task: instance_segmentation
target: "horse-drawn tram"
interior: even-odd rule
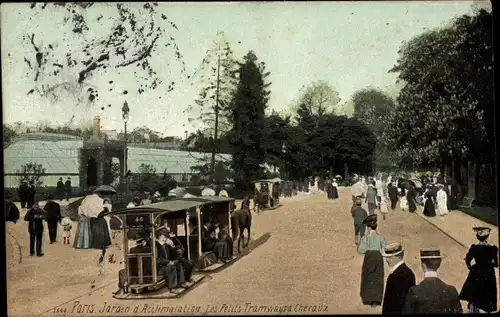
[[[232,213],[235,208],[234,198],[213,196],[202,196],[176,199],[187,201],[202,203],[198,210],[190,217],[191,231],[189,236],[191,246],[197,246],[191,249],[190,258],[194,261],[195,267],[195,271],[205,273],[212,273],[217,272],[229,266],[242,256],[241,254],[235,255],[233,238],[230,237],[234,230],[231,218]]]
[[[123,256],[125,261],[126,285],[124,291],[113,296],[118,299],[159,298],[176,298],[183,295],[204,280],[207,276],[200,274],[192,274],[189,280],[169,288],[169,281],[167,276],[177,275],[182,271],[180,267],[187,259],[188,265],[192,260],[193,251],[198,248],[198,244],[192,244],[190,237],[190,220],[199,216],[201,208],[207,202],[183,200],[173,200],[113,211],[102,215],[118,219],[121,223],[121,229],[123,233]],[[165,246],[166,236],[176,241],[177,245]],[[168,252],[169,248],[180,252]]]
[[[255,188],[257,195],[258,204],[259,210],[264,209],[268,209],[270,210],[275,209],[281,206],[279,199],[281,192],[280,187],[280,183],[283,181],[279,178],[274,178],[272,179],[258,180],[254,182]]]

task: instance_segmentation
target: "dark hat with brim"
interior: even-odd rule
[[[382,252],[382,256],[385,257],[389,257],[394,256],[400,254],[404,251],[404,249],[401,244],[402,243],[396,242],[395,242],[387,245]]]
[[[370,224],[377,223],[377,216],[376,214],[372,214],[368,216],[363,220],[363,222],[361,223],[366,224]]]
[[[475,231],[477,236],[484,237],[490,236],[489,235],[491,231],[492,230],[488,227],[475,226],[474,228],[473,226],[473,231]]]
[[[438,249],[421,249],[420,252],[420,256],[415,257],[418,259],[438,259],[445,258],[445,256],[441,255],[440,250]]]

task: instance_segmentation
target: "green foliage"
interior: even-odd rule
[[[162,195],[166,195],[170,189],[175,188],[176,184],[175,180],[174,180],[164,171],[163,175],[157,173],[156,168],[150,165],[146,164],[141,164],[137,173],[134,173],[130,182],[130,191],[147,192],[152,192],[159,191]]]
[[[39,187],[43,185],[43,182],[40,178],[45,174],[46,170],[42,165],[43,164],[38,164],[34,162],[28,162],[22,166],[21,170],[17,170],[15,173],[20,174],[19,179],[19,184],[21,184],[23,180],[30,180],[34,181],[36,187]]]
[[[395,107],[393,99],[378,89],[370,88],[365,88],[354,93],[352,100],[354,107],[354,117],[367,125],[372,131],[377,139],[377,144],[375,154],[375,161],[378,168],[388,167],[392,166],[396,158],[388,148],[384,141],[383,135],[388,122],[388,118],[391,112]]]
[[[267,107],[270,93],[268,87],[271,85],[265,81],[270,72],[265,72],[265,64],[262,62],[257,65],[257,58],[254,52],[250,51],[244,58],[244,62],[239,65],[239,80],[235,94],[231,104],[231,121],[234,128],[229,132],[233,149],[232,165],[235,175],[234,180],[238,188],[250,188],[250,182],[259,178],[262,174],[262,169],[261,164],[264,163],[266,151],[262,144],[265,137],[265,111]]]
[[[17,134],[13,127],[8,124],[3,123],[3,140],[4,148],[9,145],[12,140]]]
[[[313,83],[301,92],[295,106],[295,112],[303,105],[313,114],[323,115],[329,113],[336,113],[336,108],[340,100],[338,91],[333,88],[327,83],[324,81],[318,81]]]
[[[389,124],[384,137],[391,149],[396,150],[401,158],[411,160],[420,165],[441,165],[451,158],[490,160],[494,159],[494,120],[492,54],[492,14],[482,9],[476,11],[473,16],[467,15],[460,16],[448,26],[443,28],[432,30],[416,37],[402,47],[397,63],[391,71],[399,73],[398,79],[403,81],[404,85],[397,99],[398,106],[391,114]]]

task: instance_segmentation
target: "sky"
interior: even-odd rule
[[[184,136],[185,131],[194,132],[198,126],[190,122],[184,110],[191,105],[202,87],[196,76],[185,77],[198,69],[206,53],[212,46],[218,31],[223,31],[237,58],[243,57],[249,50],[253,50],[260,61],[265,62],[270,75],[271,87],[270,108],[280,111],[288,108],[298,95],[301,88],[319,80],[325,81],[338,90],[342,103],[349,100],[353,93],[369,86],[392,92],[397,88],[395,83],[397,74],[387,73],[396,62],[401,44],[429,29],[438,27],[463,14],[471,13],[473,1],[389,1],[391,2],[306,2],[286,3],[282,2],[218,3],[158,3],[158,11],[165,13],[179,28],[173,33],[187,69],[183,74],[169,52],[158,52],[152,63],[166,83],[154,90],[139,95],[133,87],[135,83],[130,74],[109,74],[93,79],[93,85],[102,86],[113,76],[116,88],[113,92],[103,92],[96,102],[81,104],[71,97],[56,102],[35,94],[26,95],[33,86],[33,78],[27,75],[27,65],[23,60],[27,47],[22,36],[35,31],[40,41],[62,46],[60,42],[76,47],[80,43],[78,39],[62,39],[59,20],[63,11],[56,9],[34,16],[27,3],[1,4],[1,12],[3,115],[4,123],[46,121],[61,125],[87,123],[96,115],[100,115],[102,128],[122,131],[124,124],[121,117],[121,106],[126,99],[130,109],[129,129],[145,125],[167,136]],[[94,14],[113,12],[113,4],[97,4],[93,6]],[[167,94],[167,86],[170,81],[176,81],[175,89]],[[115,93],[121,89],[131,91],[125,96]],[[94,17],[89,13],[89,22]]]

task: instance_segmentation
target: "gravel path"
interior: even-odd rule
[[[97,268],[96,263],[100,252],[93,250],[78,251],[60,243],[45,246],[45,258],[27,257],[28,236],[25,224],[7,224],[9,232],[19,240],[24,258],[22,263],[15,264],[10,261],[8,265],[8,292],[9,316],[65,315],[69,316],[82,315],[181,315],[187,312],[223,314],[276,314],[280,313],[309,314],[361,314],[380,313],[381,309],[363,306],[359,296],[360,273],[363,258],[356,253],[350,211],[351,202],[349,188],[341,188],[339,200],[327,200],[323,194],[302,199],[283,199],[281,208],[254,215],[253,238],[269,232],[272,238],[227,269],[213,275],[199,286],[181,298],[172,300],[160,300],[120,301],[112,298],[111,292],[115,290],[119,263],[106,263],[103,268]],[[460,289],[468,271],[463,260],[466,249],[448,237],[417,215],[397,211],[390,213],[386,221],[380,220],[379,232],[387,237],[388,241],[401,241],[406,249],[406,261],[416,274],[418,282],[423,278],[419,261],[415,259],[420,247],[438,246],[447,257],[443,262],[440,272],[442,279]],[[121,252],[114,247],[108,251],[121,259]],[[165,311],[181,306],[183,310],[177,312]],[[7,255],[11,254],[13,246],[7,243]],[[116,305],[112,310],[101,310]]]

